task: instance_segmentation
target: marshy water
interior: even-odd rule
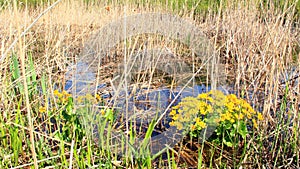
[[[192,33],[192,42],[182,46],[182,42],[166,40],[160,36],[156,36],[154,41],[150,35],[142,37],[133,37],[135,30],[145,31],[143,26],[137,27],[140,17],[134,16],[128,23],[128,29],[131,37],[139,39],[134,45],[128,42],[120,45],[119,43],[126,38],[122,31],[124,27],[123,22],[113,22],[105,28],[117,28],[112,30],[103,28],[94,38],[91,44],[87,44],[86,50],[79,58],[76,64],[70,66],[66,76],[65,90],[69,91],[75,97],[88,94],[93,94],[98,93],[110,105],[107,105],[118,110],[118,116],[126,117],[126,121],[134,120],[135,125],[145,124],[142,130],[145,133],[151,121],[161,115],[164,115],[164,122],[162,123],[165,128],[169,128],[170,119],[168,113],[170,107],[180,102],[182,98],[190,96],[196,96],[201,93],[210,91],[212,89],[220,90],[225,94],[235,94],[243,97],[249,101],[252,106],[259,111],[263,111],[264,100],[269,94],[267,90],[263,91],[257,88],[241,88],[235,84],[242,84],[245,82],[234,82],[227,78],[228,74],[225,74],[225,67],[216,60],[216,55],[211,55],[211,48],[206,38],[202,37],[201,31],[186,23],[181,21],[173,28],[168,33],[168,29],[159,27],[154,23],[163,21],[169,24],[177,21],[176,18],[166,15],[165,19],[159,19],[162,15],[151,15],[155,26],[146,29],[153,29],[149,33],[158,32],[162,34],[166,34],[171,37],[179,33],[176,27],[184,33],[178,35],[178,39],[184,41],[190,38],[191,35],[189,31],[197,31]],[[272,79],[279,84],[273,84],[283,90],[289,87],[290,92],[296,92],[296,89],[299,84],[299,73],[297,67],[292,67],[289,71],[280,72],[279,79]],[[167,136],[157,137],[163,133],[154,131],[151,136],[166,139]],[[179,45],[175,46],[163,46],[157,45],[159,40],[168,45],[175,43]],[[275,107],[270,114],[275,118],[277,109]],[[197,48],[200,46],[194,44],[201,44],[200,50],[186,50],[190,48]],[[289,116],[282,119],[287,119],[292,120]],[[148,16],[142,14],[142,18]],[[165,145],[161,141],[160,145]],[[158,150],[163,149],[160,146]]]
[[[99,71],[91,66],[91,64],[86,62],[81,61],[70,67],[66,75],[65,90],[69,91],[75,97],[82,95],[98,93],[101,97],[114,105],[121,113],[126,109],[130,116],[136,116],[131,112],[140,111],[141,115],[149,117],[151,113],[162,113],[172,105],[176,105],[183,98],[190,96],[196,96],[201,93],[210,91],[212,87],[209,83],[204,83],[204,78],[206,81],[207,75],[202,75],[198,76],[198,82],[197,82],[192,70],[194,68],[184,60],[181,59],[173,53],[165,49],[154,48],[149,50],[139,51],[136,53],[129,56],[126,67],[125,66],[124,62],[114,63],[114,67],[108,72],[102,72],[100,79],[99,76]],[[234,92],[227,86],[218,85],[215,89],[220,90],[226,94]],[[105,79],[103,73],[107,73],[109,77],[109,80]],[[107,65],[102,65],[99,67],[104,67]],[[126,68],[128,73],[124,73]],[[202,84],[198,83],[202,80]],[[152,118],[149,119],[151,122]]]

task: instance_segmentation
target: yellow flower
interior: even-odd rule
[[[61,93],[57,90],[54,90],[54,95],[57,95]]]
[[[262,114],[258,112],[257,115],[258,120],[263,120],[263,118]]]
[[[175,126],[175,123],[176,122],[172,121],[168,124],[171,126]]]
[[[240,105],[240,101],[241,100],[237,99],[236,95],[232,94],[228,95],[226,97],[226,102],[230,102],[238,105],[239,103]]]
[[[212,112],[212,106],[202,101],[198,104],[198,108],[201,115],[206,115],[208,113]]]
[[[172,107],[174,110],[175,108],[175,110],[180,108],[180,104],[177,105]]]
[[[105,115],[105,113],[104,109],[101,109],[100,111],[102,115]]]
[[[204,109],[200,109],[200,114],[202,115],[206,115],[206,111]]]
[[[95,95],[97,96],[95,96],[98,102],[102,101],[101,100],[101,96],[97,94]]]
[[[70,95],[67,91],[63,90],[62,93],[62,95],[66,98],[67,98],[71,97],[71,93]]]
[[[63,103],[67,103],[68,102],[68,98],[64,97],[65,98],[61,98],[61,102]]]
[[[234,106],[235,106],[233,102],[230,102],[226,104],[226,106],[229,112],[232,112],[234,110]]]
[[[210,113],[214,110],[213,109],[211,105],[207,105],[206,109],[207,107],[207,112]]]
[[[226,120],[226,119],[223,115],[222,113],[219,121],[222,122]]]
[[[172,111],[171,109],[170,116],[172,116],[176,115],[176,110],[174,108]]]
[[[225,98],[225,95],[221,92],[223,91],[216,90],[212,90],[208,93],[213,96],[214,99],[216,104],[224,104],[226,96]]]
[[[64,95],[57,90],[54,90],[54,95],[58,97],[59,98],[60,98]]]
[[[196,121],[196,126],[197,126],[201,129],[206,128],[206,124],[198,117],[194,120]]]
[[[254,112],[253,108],[250,106],[250,104],[245,101],[246,100],[241,99],[240,104],[243,109],[246,109],[250,112]]]
[[[201,121],[198,123],[197,124],[201,129],[206,128],[206,124],[202,121]]]
[[[196,124],[200,122],[201,120],[198,116],[195,120],[196,122]]]
[[[201,111],[199,111],[201,115],[206,115],[207,113],[206,109],[203,107],[203,108],[199,110]]]
[[[207,100],[208,101],[212,103],[214,102],[214,99],[212,97],[208,97]]]
[[[252,118],[252,114],[248,111],[244,110],[246,111],[243,110],[243,114],[246,114],[247,118],[250,119]]]
[[[245,116],[241,113],[237,114],[234,114],[235,118],[239,120],[242,120],[244,117]]]
[[[196,105],[198,110],[202,109],[203,105],[202,107],[203,103],[203,101],[201,101]]]
[[[255,119],[252,119],[253,124],[254,128],[256,128],[257,130],[258,126]]]
[[[226,120],[230,120],[232,118],[232,114],[231,113],[227,111],[225,114],[225,118]]]
[[[192,124],[190,127],[190,130],[193,131],[196,129],[196,126]]]
[[[197,130],[201,130],[207,127],[206,120],[212,120],[206,115],[209,114],[215,113],[213,119],[218,123],[222,123],[224,122],[232,124],[239,120],[245,120],[245,122],[252,119],[252,123],[255,128],[259,127],[256,120],[262,120],[263,118],[262,114],[254,110],[249,103],[242,99],[238,99],[236,95],[232,94],[226,96],[220,91],[215,90],[211,90],[210,92],[200,94],[196,97],[187,97],[183,99],[177,106],[172,107],[170,114],[172,118],[171,126],[176,126],[180,130],[183,128],[190,128],[191,131]],[[192,122],[192,124],[187,126],[186,125]]]
[[[42,106],[39,108],[39,112],[41,113],[45,113],[46,111],[46,107]]]
[[[209,97],[208,93],[201,93],[203,94],[199,94],[197,98],[200,99],[207,99]]]
[[[230,123],[234,123],[233,115],[229,112],[227,110],[226,113],[220,115],[220,120],[221,122],[226,120],[232,122]]]
[[[171,118],[175,121],[180,117],[178,116],[180,115],[176,114]]]

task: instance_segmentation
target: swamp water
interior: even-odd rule
[[[180,62],[176,61],[175,55],[164,49],[146,50],[146,53],[151,53],[157,56],[162,55],[163,60],[154,62],[152,55],[141,55],[147,57],[137,57],[142,54],[138,54],[131,58],[125,63],[134,63],[126,65],[122,64],[118,67],[119,71],[108,83],[103,81],[99,76],[97,60],[101,62],[102,57],[98,59],[97,56],[106,57],[112,47],[129,37],[145,33],[159,34],[172,39],[177,39],[179,42],[184,43],[199,56],[203,56],[202,62],[211,61],[213,70],[221,70],[222,73],[209,70],[205,67],[210,74],[210,79],[218,81],[219,77],[223,75],[225,69],[220,65],[215,65],[215,59],[207,56],[211,56],[212,49],[209,42],[197,27],[181,18],[171,15],[150,13],[152,14],[141,14],[132,16],[112,22],[105,27],[95,36],[87,46],[90,47],[85,53],[84,57],[79,60],[76,65],[72,66],[66,76],[66,82],[65,89],[71,93],[75,97],[87,94],[94,94],[100,91],[107,90],[106,94],[100,94],[102,98],[112,101],[113,107],[118,108],[118,114],[126,116],[127,121],[131,116],[138,123],[146,122],[148,124],[157,116],[163,115],[167,116],[168,110],[171,106],[176,104],[183,98],[190,96],[196,96],[201,93],[210,91],[212,87],[193,81],[189,81],[190,78],[195,78],[191,74],[192,67]],[[153,63],[157,63],[155,67],[162,71],[172,75],[182,75],[177,78],[179,81],[174,87],[167,84],[153,87],[149,82],[145,87],[136,83],[132,83],[132,69],[138,72],[153,67]],[[174,138],[174,134],[180,134],[171,129],[171,132],[153,132],[151,142],[157,141],[154,153],[163,149],[165,144],[168,144],[171,148],[178,139],[174,141],[167,141],[170,137]],[[284,88],[285,83],[293,78],[297,87],[298,83],[298,78],[299,72],[292,71],[283,72],[280,80],[283,79],[282,87]],[[232,93],[237,94],[232,85],[220,84],[213,83],[214,88],[222,91],[226,94]],[[268,93],[255,93],[251,91],[247,91],[249,100],[260,95],[263,100]],[[168,117],[164,125],[168,128]],[[139,143],[134,146],[139,148]],[[145,20],[147,20],[148,24],[144,24]],[[126,34],[124,34],[124,30],[127,30]],[[144,141],[141,139],[136,142]],[[258,111],[262,110],[261,106]]]
[[[181,100],[183,98],[191,96],[196,97],[197,95],[211,90],[210,86],[194,84],[196,85],[191,85],[185,88],[182,86],[172,88],[164,87],[150,88],[144,87],[138,88],[134,88],[134,86],[129,86],[126,90],[114,91],[110,89],[109,93],[104,93],[100,94],[103,99],[107,101],[111,101],[118,110],[119,115],[127,112],[130,120],[134,120],[134,123],[139,129],[141,133],[146,133],[150,123],[155,117],[159,117],[161,115],[168,109],[170,109],[170,105],[177,105]],[[75,95],[72,96],[84,95],[88,93],[93,93],[93,91],[106,90],[110,87],[105,83],[99,83],[98,87],[93,86],[94,81],[96,81],[96,77],[95,72],[85,71],[89,64],[82,62],[76,63],[76,74],[73,73],[72,79],[68,79],[64,89]],[[177,132],[169,126],[170,119],[167,115],[169,111],[168,110],[162,123],[164,129],[158,128],[152,132],[153,141],[151,140],[153,147],[151,147],[152,153],[156,153],[162,150],[165,144],[172,146],[176,144],[183,136],[178,134],[175,139],[173,135]],[[294,84],[298,84],[298,78],[297,73],[293,68],[291,72],[283,72],[281,82],[284,88],[287,81],[293,80]],[[227,87],[218,86],[216,90],[220,90],[225,94],[236,94],[232,87],[225,86]],[[170,132],[165,134],[163,130],[168,130],[169,128]],[[138,149],[140,146],[138,143],[134,146]],[[143,138],[141,138],[136,142],[141,142]],[[119,142],[115,144],[121,146]],[[96,137],[100,137],[96,133]],[[172,136],[174,140],[170,140]],[[249,91],[252,98],[251,91]],[[117,95],[117,97],[112,97]]]

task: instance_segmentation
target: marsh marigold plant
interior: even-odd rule
[[[56,123],[53,125],[58,125],[60,129],[60,133],[56,133],[58,137],[60,137],[64,140],[70,141],[73,137],[73,133],[75,132],[77,138],[83,139],[85,132],[81,123],[80,118],[82,112],[87,111],[88,106],[84,107],[85,106],[79,106],[75,110],[75,100],[77,104],[87,104],[85,105],[96,104],[97,106],[101,106],[100,110],[101,115],[110,120],[112,119],[114,114],[113,110],[108,108],[104,109],[102,106],[104,104],[102,99],[100,95],[96,94],[95,96],[88,94],[76,97],[72,96],[71,94],[64,90],[60,91],[58,90],[54,90],[53,93],[55,100],[51,100],[46,104],[44,106],[40,106],[38,110],[39,113],[47,113],[53,116],[50,118]]]
[[[202,131],[208,127],[206,126],[214,125],[216,126],[215,133],[218,137],[217,142],[224,142],[227,146],[231,146],[232,141],[233,137],[236,133],[244,139],[249,132],[247,128],[251,128],[253,130],[258,128],[258,121],[263,120],[262,114],[254,110],[249,103],[242,99],[237,98],[235,94],[224,95],[221,91],[213,90],[206,93],[199,94],[197,97],[189,97],[183,98],[181,102],[177,105],[173,107],[170,113],[172,120],[170,123],[171,126],[175,126],[179,130],[183,130],[188,132],[194,137],[198,137],[201,132]],[[218,140],[221,136],[222,138]]]

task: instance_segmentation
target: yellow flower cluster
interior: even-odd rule
[[[177,105],[173,107],[170,113],[172,120],[170,123],[171,126],[176,126],[180,130],[184,129],[188,129],[193,132],[193,131],[197,130],[199,131],[207,127],[207,123],[213,121],[219,123],[223,123],[228,122],[232,124],[240,120],[251,120],[254,127],[258,128],[256,120],[263,120],[262,114],[254,110],[245,100],[236,98],[236,95],[232,94],[226,96],[220,91],[216,90],[212,90],[209,92],[200,94],[196,97],[189,97],[183,98],[181,102]]]
[[[61,92],[57,91],[59,90],[54,90],[54,92],[53,93],[56,98],[57,96],[57,100],[58,99],[60,104],[65,105],[68,101],[69,98],[73,96],[72,95],[68,93],[68,92],[64,90]],[[40,106],[39,108],[39,112],[41,113],[45,113],[47,111],[47,107],[45,106]]]
[[[261,113],[254,110],[249,103],[242,99],[238,99],[235,94],[229,94],[231,95],[227,95],[225,101],[225,110],[224,112],[220,114],[220,122],[228,120],[232,123],[233,123],[236,121],[250,119],[252,119],[253,126],[256,128],[258,128],[258,126],[256,120],[263,120],[263,117]]]
[[[77,102],[80,103],[86,103],[86,102],[94,104],[100,103],[102,100],[101,96],[97,94],[94,96],[90,94],[87,94],[83,96],[78,96],[76,99]],[[58,99],[58,103],[62,105],[66,105],[68,102],[69,98],[73,98],[73,96],[66,91],[64,90],[61,92],[57,90],[54,90],[53,95]],[[45,113],[47,110],[46,106],[40,106],[39,108],[39,112],[41,113]]]
[[[48,109],[44,106],[40,106],[42,107],[39,107],[39,112],[41,113],[45,113],[47,110]]]
[[[78,103],[84,103],[86,101],[89,103],[96,104],[100,102],[102,101],[100,100],[102,100],[100,95],[97,94],[94,96],[90,94],[87,94],[83,96],[78,96],[76,99]]]
[[[72,97],[72,95],[68,93],[68,92],[64,90],[61,92],[57,91],[59,90],[54,90],[54,93],[53,91],[54,96],[58,99],[58,103],[64,105],[66,105],[68,103],[68,99]],[[47,107],[45,106],[40,106],[39,108],[39,112],[41,113],[45,113],[47,111]],[[50,109],[49,111],[51,111]],[[53,112],[53,109],[52,110]]]
[[[63,104],[67,103],[69,98],[73,96],[72,95],[68,93],[68,92],[64,90],[61,92],[57,91],[59,90],[54,90],[54,94],[53,92],[54,96],[56,96],[59,100],[62,104]]]

